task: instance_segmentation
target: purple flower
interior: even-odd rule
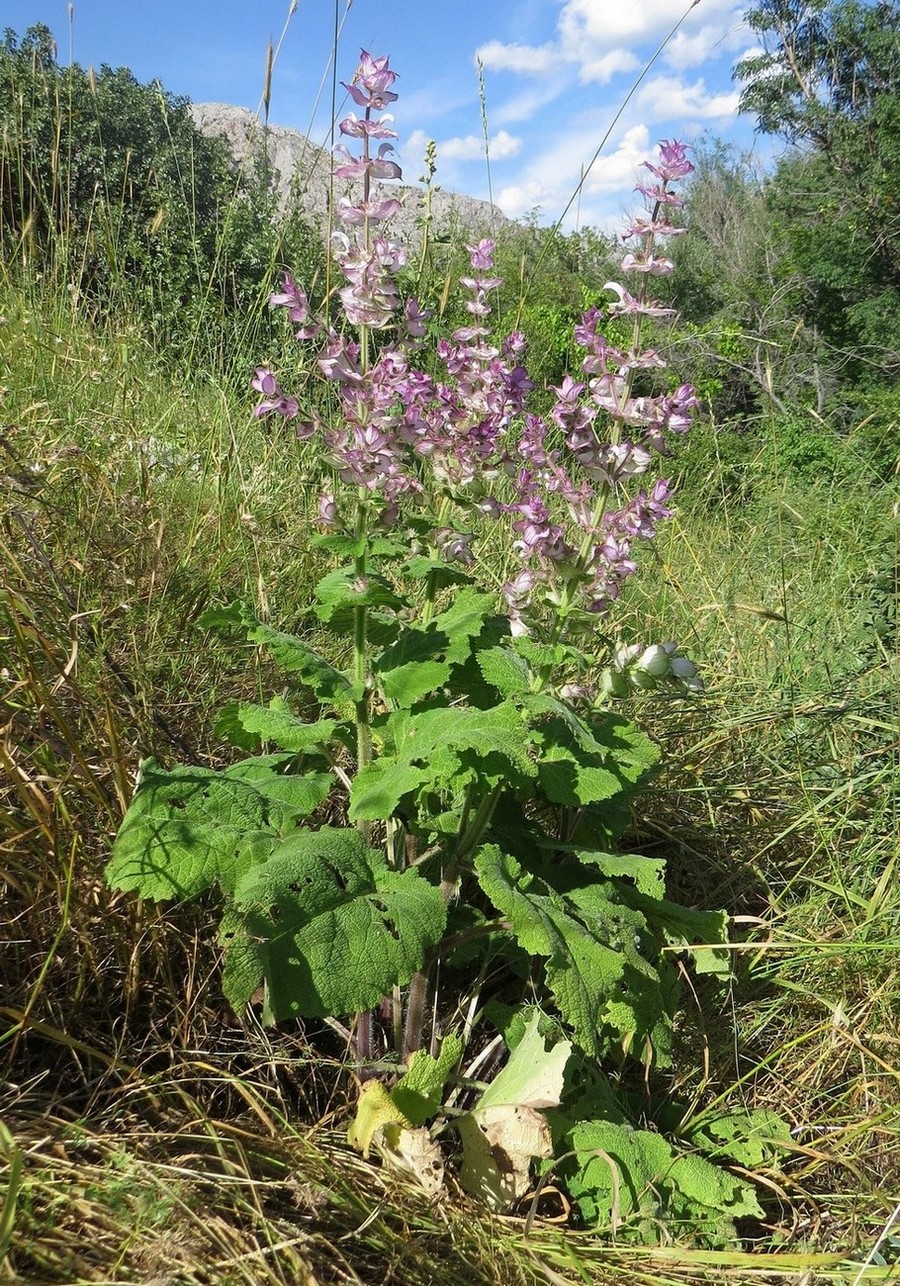
[[[474,246],[466,244],[466,248],[469,253],[472,268],[478,270],[490,270],[493,266],[493,256],[496,242],[488,238],[484,238]]]
[[[394,117],[369,118],[359,119],[355,113],[351,113],[338,124],[341,133],[350,137],[361,138],[377,138],[386,139],[398,137],[397,133],[389,128],[385,123]]]
[[[341,197],[338,203],[338,216],[343,223],[351,226],[362,227],[367,221],[371,224],[377,224],[399,212],[402,207],[401,202],[394,198],[379,200],[362,201],[355,204],[346,197]]]
[[[333,172],[336,177],[354,179],[398,179],[402,177],[402,172],[399,166],[394,162],[384,159],[387,153],[394,150],[390,143],[384,143],[379,146],[377,157],[373,158],[366,156],[359,158],[353,157],[343,145],[338,145],[334,150],[346,158],[346,162],[335,167]]]
[[[392,102],[397,101],[398,95],[390,90],[397,78],[396,73],[389,69],[389,57],[373,58],[364,48],[360,54],[360,62],[351,84],[342,83],[358,106],[380,110]]]
[[[254,417],[259,418],[274,412],[286,418],[293,418],[299,414],[299,406],[297,400],[283,393],[273,372],[264,367],[258,367],[250,386],[262,394],[265,399],[254,408]]]
[[[659,165],[644,161],[643,165],[664,182],[681,181],[694,171],[694,166],[687,158],[688,145],[677,141],[663,140],[659,145]]]
[[[619,283],[606,282],[603,289],[612,291],[618,295],[618,300],[607,305],[612,314],[621,315],[641,314],[653,317],[660,317],[673,315],[676,310],[664,306],[655,301],[645,302],[632,295]]]

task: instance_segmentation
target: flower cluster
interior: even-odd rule
[[[687,430],[697,398],[687,383],[659,394],[635,393],[636,377],[650,387],[666,363],[656,350],[640,346],[643,319],[666,317],[671,311],[650,297],[648,283],[673,271],[673,261],[658,249],[664,239],[684,231],[669,221],[681,201],[672,187],[692,171],[683,143],[663,142],[656,163],[646,163],[653,180],[638,187],[650,205],[622,234],[636,245],[623,256],[620,270],[637,281],[632,291],[617,282],[606,283],[612,297],[605,310],[586,311],[574,335],[584,352],[579,377],[565,376],[545,419],[527,411],[527,397],[533,386],[523,361],[525,338],[516,331],[497,343],[490,327],[491,297],[501,281],[493,275],[494,243],[487,238],[467,247],[472,274],[461,277],[469,320],[435,345],[441,371],[433,375],[417,368],[414,355],[427,335],[430,316],[415,298],[402,299],[396,278],[405,254],[378,229],[400,206],[373,188],[373,183],[402,177],[390,155],[395,134],[383,109],[398,99],[389,62],[362,51],[358,71],[347,88],[356,107],[339,125],[343,136],[361,143],[360,156],[339,147],[335,176],[361,182],[361,200],[342,199],[338,212],[346,231],[335,234],[333,244],[346,285],[338,291],[344,318],[357,330],[357,339],[314,316],[305,293],[288,273],[270,302],[287,310],[299,340],[318,343],[318,369],[336,387],[341,416],[329,427],[303,422],[300,436],[320,432],[337,475],[376,508],[381,526],[399,521],[404,502],[423,495],[426,470],[441,508],[432,537],[433,552],[446,560],[471,564],[476,514],[509,521],[518,565],[502,588],[514,632],[534,630],[547,612],[564,625],[608,610],[636,568],[635,545],[652,538],[660,521],[670,516],[668,479],[642,483],[655,457],[667,453],[671,438]],[[298,417],[297,401],[283,393],[273,373],[260,367],[253,384],[264,396],[255,413]],[[631,344],[611,343],[604,333],[604,317],[632,317]],[[331,493],[321,498],[320,517],[330,527],[340,523],[339,504]],[[680,657],[664,652],[671,660],[667,674],[681,680]],[[370,356],[369,332],[380,332],[377,356]],[[628,673],[644,673],[630,658]]]
[[[673,261],[657,253],[657,239],[682,231],[659,216],[662,208],[674,209],[682,202],[669,185],[693,171],[683,143],[662,143],[658,165],[646,164],[659,182],[638,189],[652,200],[654,207],[626,230],[624,238],[640,237],[640,248],[623,256],[621,271],[637,275],[639,284],[634,294],[615,281],[606,286],[616,297],[607,307],[608,316],[632,315],[635,319],[631,346],[627,350],[610,343],[602,331],[603,315],[596,307],[585,313],[574,337],[586,353],[581,365],[583,378],[564,377],[548,419],[562,434],[579,480],[566,468],[560,451],[547,449],[548,425],[535,417],[527,417],[517,451],[522,465],[516,474],[518,551],[528,565],[526,573],[511,577],[504,590],[516,629],[527,629],[526,609],[539,591],[564,613],[577,607],[601,614],[619,597],[623,581],[636,570],[634,542],[653,538],[658,522],[668,516],[669,480],[662,478],[617,508],[624,487],[648,471],[655,453],[665,454],[671,435],[687,430],[697,399],[687,383],[670,393],[652,397],[632,393],[636,372],[664,369],[666,363],[656,350],[640,348],[641,318],[666,316],[672,311],[648,297],[647,280],[673,272]],[[554,522],[547,496],[557,494],[565,506]]]

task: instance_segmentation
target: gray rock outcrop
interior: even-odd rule
[[[215,103],[193,103],[190,108],[195,124],[206,135],[223,137],[240,167],[267,168],[281,211],[294,199],[310,222],[327,234],[333,163],[332,155],[298,131],[273,125],[266,126],[248,109]],[[432,193],[432,234],[443,237],[461,234],[470,237],[489,234],[510,222],[495,206],[463,195],[437,190]],[[398,197],[404,208],[385,225],[391,239],[415,246],[421,235],[416,219],[421,217],[423,189],[400,183],[373,184],[379,195]],[[345,195],[359,200],[360,185],[334,179],[334,201]]]

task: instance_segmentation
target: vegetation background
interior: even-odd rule
[[[277,624],[304,620],[313,562],[308,543],[322,467],[313,447],[252,418],[248,376],[265,359],[287,371],[292,357],[265,304],[282,264],[322,299],[330,278],[320,238],[295,211],[277,220],[264,166],[238,173],[225,149],[193,128],[186,103],[119,70],[59,69],[46,28],[7,36],[0,52],[0,556],[0,765],[0,878],[4,891],[2,1041],[7,1077],[0,1110],[0,1275],[13,1282],[836,1281],[885,1281],[897,1270],[900,1187],[897,470],[900,411],[900,15],[894,5],[764,0],[752,14],[765,52],[740,70],[746,108],[790,145],[774,172],[759,176],[713,139],[698,149],[672,290],[679,321],[659,340],[698,389],[705,412],[674,461],[680,507],[624,607],[624,635],[675,638],[701,664],[708,688],[700,701],[641,700],[629,712],[664,746],[664,767],[634,813],[634,850],[668,858],[673,897],[735,915],[735,975],[726,999],[698,993],[680,1021],[675,1091],[695,1103],[777,1108],[792,1125],[793,1151],[782,1166],[754,1168],[767,1216],[730,1251],[698,1250],[670,1236],[639,1253],[563,1223],[483,1216],[461,1197],[434,1207],[347,1152],[343,1048],[326,1029],[264,1031],[228,1012],[217,987],[216,954],[204,908],[159,908],[108,892],[101,874],[143,755],[222,765],[214,714],[226,700],[263,695],[272,682],[258,653],[203,634],[195,622],[209,603],[244,597]],[[518,225],[501,235],[502,319],[525,329],[542,381],[557,383],[571,362],[571,327],[614,272],[618,252],[606,236]],[[466,229],[416,262],[419,289],[449,327],[462,303],[450,285],[464,263]]]

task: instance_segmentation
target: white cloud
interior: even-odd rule
[[[566,67],[575,67],[580,83],[608,83],[615,75],[640,69],[653,43],[661,39],[684,17],[683,24],[667,45],[663,55],[668,64],[680,72],[736,47],[747,36],[741,14],[732,0],[704,0],[701,18],[690,11],[685,18],[685,0],[566,0],[559,15],[554,41],[536,45],[491,41],[477,51],[486,69],[542,77]]]
[[[456,137],[437,141],[438,161],[445,160],[458,162],[476,160],[484,157],[484,141],[481,135],[470,134],[462,137]],[[490,137],[489,148],[491,159],[497,161],[503,160],[516,156],[521,150],[522,140],[502,129]]]
[[[740,48],[746,41],[748,32],[740,11],[734,11],[727,19],[726,24],[706,24],[691,34],[683,30],[679,31],[667,45],[664,54],[665,62],[676,71],[684,71],[692,67],[696,67]]]
[[[639,164],[652,154],[646,125],[636,124],[624,133],[613,150],[600,156],[584,179],[580,197],[575,196],[584,169],[590,162],[595,147],[592,130],[584,129],[577,135],[572,135],[535,157],[523,170],[518,182],[503,187],[497,197],[497,204],[509,217],[518,217],[538,207],[547,215],[555,218],[572,202],[564,223],[567,228],[574,226],[576,215],[581,223],[613,229],[619,225],[623,197],[633,190]]]
[[[723,120],[734,116],[738,111],[739,91],[709,93],[703,78],[699,78],[691,85],[676,77],[659,76],[643,86],[637,97],[636,106],[650,121],[691,120]]]
[[[542,86],[517,94],[496,106],[491,104],[489,87],[488,116],[490,125],[508,125],[530,120],[562,94],[569,85],[568,79],[563,78],[555,82],[545,82]]]
[[[617,48],[594,57],[587,57],[582,60],[578,77],[582,83],[597,83],[606,84],[618,73],[637,70],[641,65],[641,60],[627,49]]]
[[[477,50],[476,57],[480,59],[486,69],[497,71],[506,71],[518,74],[541,75],[551,72],[559,66],[560,51],[551,44],[536,47],[519,44],[504,44],[499,41],[492,41]]]

